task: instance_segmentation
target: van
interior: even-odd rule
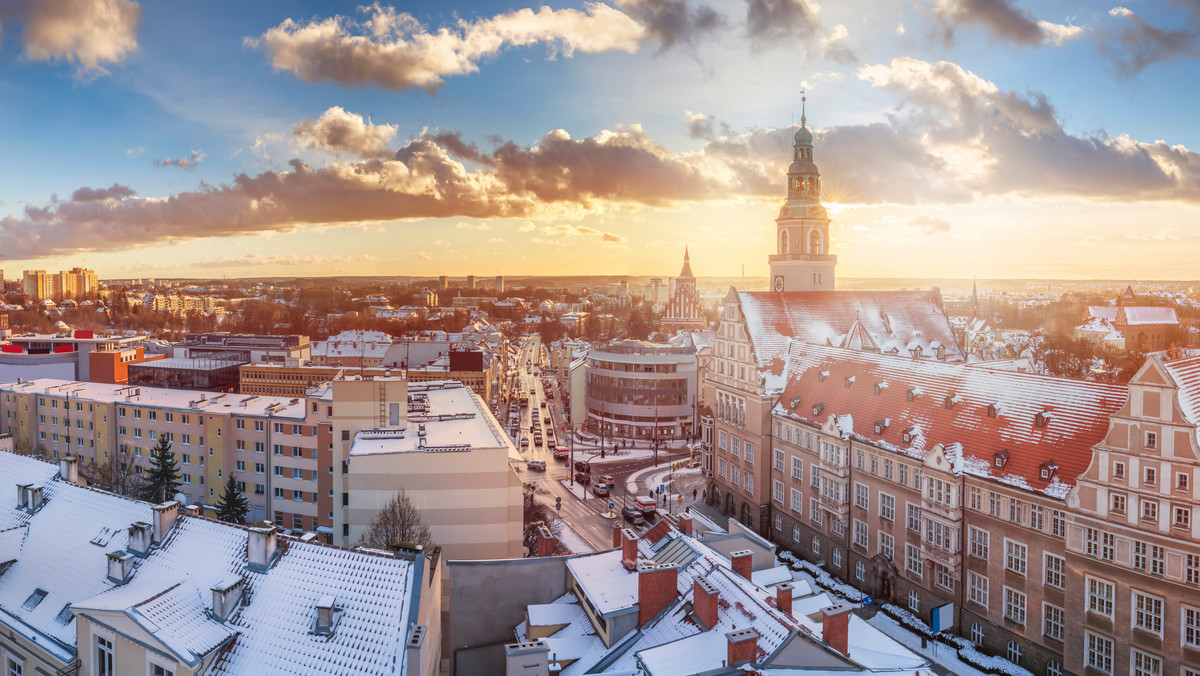
[[[657,501],[651,496],[639,496],[636,500],[636,504],[644,516],[648,517],[656,513],[657,509]]]

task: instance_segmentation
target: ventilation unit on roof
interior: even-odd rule
[[[1007,449],[1003,449],[994,454],[994,458],[993,463],[996,469],[1000,469],[1004,468],[1010,456],[1010,453]]]
[[[1050,481],[1053,477],[1057,469],[1057,465],[1053,459],[1049,459],[1041,464],[1039,470],[1039,476],[1044,481]]]

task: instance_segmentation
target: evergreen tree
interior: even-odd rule
[[[216,509],[218,519],[230,523],[243,524],[247,523],[247,516],[249,511],[248,500],[237,483],[235,475],[231,473],[228,478],[222,495]]]
[[[160,436],[157,446],[151,449],[150,468],[147,476],[146,499],[152,502],[161,503],[172,499],[181,487],[179,469],[171,449],[171,445],[164,436]]]

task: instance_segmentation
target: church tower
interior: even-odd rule
[[[793,161],[788,170],[788,195],[777,219],[777,253],[769,257],[771,272],[771,291],[833,291],[836,256],[828,254],[830,218],[820,201],[820,176],[812,157],[812,134],[806,125],[806,119],[802,111],[802,126],[794,135]]]

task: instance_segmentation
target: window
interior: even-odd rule
[[[986,561],[989,557],[990,532],[969,525],[969,555]]]
[[[1000,498],[995,492],[989,492],[989,514],[995,517],[999,517],[1000,513]]]
[[[1195,649],[1200,649],[1200,609],[1183,605],[1181,612],[1182,620],[1181,640],[1184,646]]]
[[[810,478],[810,483],[811,487],[815,488],[819,488],[821,483],[820,473],[818,467],[812,467],[809,472]]]
[[[1176,473],[1176,482],[1175,486],[1176,490],[1184,491],[1188,490],[1190,482],[1189,481],[1189,474],[1182,472]]]
[[[235,429],[240,430],[245,429],[245,421],[242,419],[235,419]]]
[[[1145,467],[1143,474],[1143,482],[1148,485],[1153,485],[1157,483],[1157,468],[1153,467]]]
[[[265,467],[264,463],[255,463],[255,474],[263,474],[265,471]]]
[[[114,665],[114,661],[113,644],[112,640],[102,636],[97,636],[95,642],[96,650],[95,654],[96,658],[95,669],[96,676],[116,676]]]
[[[910,590],[908,597],[908,606],[909,610],[915,613],[920,613],[920,598],[918,592],[915,590]]]
[[[755,460],[755,447],[753,443],[746,442],[744,445],[744,451],[743,455],[744,459],[747,464],[754,464]]]
[[[908,469],[907,465],[899,464],[898,469],[898,483],[903,485],[907,485],[908,476]]]
[[[1147,499],[1141,499],[1140,502],[1141,507],[1140,514],[1143,521],[1157,522],[1158,518],[1158,501]]]
[[[1161,637],[1162,631],[1163,607],[1163,599],[1136,591],[1132,591],[1133,614],[1133,627]]]
[[[860,560],[855,563],[855,575],[857,580],[861,581],[865,581],[866,571],[866,567],[863,561]]]
[[[842,557],[843,550],[839,548],[835,548],[832,552],[832,565],[837,568],[841,568],[843,555]]]
[[[1191,507],[1182,506],[1173,506],[1172,511],[1172,526],[1182,528],[1190,528]]]
[[[739,466],[731,463],[730,468],[730,480],[732,484],[736,487],[740,486],[741,482],[741,471]]]
[[[1009,501],[1009,519],[1011,523],[1021,524],[1023,521],[1023,504],[1019,500],[1011,499]]]
[[[969,508],[977,511],[981,509],[981,492],[979,488],[975,487],[970,487],[968,490],[968,502]]]
[[[921,532],[921,512],[920,507],[906,502],[907,513],[906,522],[907,529],[918,532]]]
[[[1085,661],[1087,666],[1106,674],[1111,674],[1113,667],[1113,653],[1114,645],[1111,639],[1087,632],[1086,639]]]
[[[1016,665],[1020,665],[1022,654],[1020,646],[1016,641],[1010,641],[1007,645],[1007,660]]]
[[[744,488],[747,493],[753,493],[754,487],[754,475],[748,470],[744,475]]]
[[[1125,494],[1119,493],[1112,493],[1110,496],[1110,503],[1109,508],[1110,512],[1117,514],[1122,514],[1126,513],[1127,505],[1127,498]]]
[[[260,432],[264,431],[265,426],[263,421],[254,421],[254,430]]]
[[[1115,535],[1111,533],[1103,533],[1100,554],[1100,556],[1103,560],[1110,561],[1114,560],[1115,548]]]
[[[1134,649],[1132,655],[1133,668],[1132,673],[1133,676],[1162,676],[1162,658]]]
[[[721,478],[725,478],[727,475],[727,461],[724,459],[719,459],[718,467],[719,465],[718,473]]]
[[[988,606],[989,588],[989,579],[972,571],[968,571],[967,581],[968,587],[968,601],[977,604],[986,608]]]
[[[801,535],[800,529],[798,525],[794,525],[792,529],[792,540],[795,542],[799,542]]]
[[[971,629],[971,641],[978,646],[982,645],[984,641],[984,634],[982,626],[978,623],[973,623]]]
[[[1006,569],[1021,575],[1026,575],[1026,559],[1027,549],[1026,545],[1011,540],[1005,539],[1005,565]]]
[[[1005,618],[1021,625],[1025,625],[1026,615],[1026,595],[1009,587],[1005,587]]]
[[[1061,538],[1065,536],[1065,516],[1063,512],[1059,510],[1052,510],[1051,515],[1051,532],[1053,536]]]
[[[1153,432],[1145,432],[1145,447],[1149,449],[1153,449],[1157,447],[1157,433]]]
[[[923,561],[921,557],[921,553],[920,548],[911,544],[906,544],[906,570],[915,577],[919,578],[923,576]]]
[[[152,664],[152,668],[150,672],[151,676],[174,676],[174,671],[163,666],[158,664]]]
[[[24,662],[22,661],[18,661],[15,657],[9,656],[6,661],[5,672],[5,676],[23,676],[23,668]]]
[[[1105,581],[1089,577],[1087,581],[1087,599],[1086,610],[1103,616],[1112,619],[1113,615],[1114,593],[1114,585]]]
[[[1125,479],[1125,463],[1121,461],[1113,461],[1113,470],[1112,472],[1115,479]]]
[[[245,470],[245,462],[240,460],[236,462],[236,470],[240,472],[244,472]]]
[[[1044,582],[1045,586],[1061,589],[1064,587],[1065,571],[1065,559],[1056,555],[1044,553]]]
[[[790,491],[790,509],[798,515],[802,515],[803,495],[799,490],[793,488]]]
[[[803,481],[803,459],[793,456],[791,459],[791,476],[798,481]]]
[[[869,537],[868,528],[866,523],[856,519],[853,521],[854,539],[854,544],[864,549],[869,549]]]
[[[1195,585],[1200,583],[1200,556],[1192,554],[1186,555],[1185,574],[1185,581],[1189,584]]]
[[[890,561],[894,556],[894,539],[892,535],[881,531],[879,534],[879,554],[886,556]]]
[[[880,517],[885,520],[895,522],[895,498],[889,494],[880,493],[879,497],[880,503]]]
[[[818,526],[822,524],[823,516],[820,506],[820,501],[816,498],[811,498],[810,503],[810,520]]]
[[[781,515],[777,514],[776,513],[774,521],[776,531],[782,531],[782,519]]]
[[[1063,641],[1064,635],[1064,612],[1062,608],[1047,603],[1043,603],[1043,634],[1047,637],[1057,641]]]
[[[869,488],[867,485],[855,483],[855,504],[856,506],[865,510],[869,508]]]
[[[780,504],[784,504],[785,487],[782,481],[774,480],[773,483],[773,497],[774,501]]]
[[[773,455],[774,460],[773,464],[775,470],[782,472],[785,468],[785,455],[781,449],[775,449]]]

